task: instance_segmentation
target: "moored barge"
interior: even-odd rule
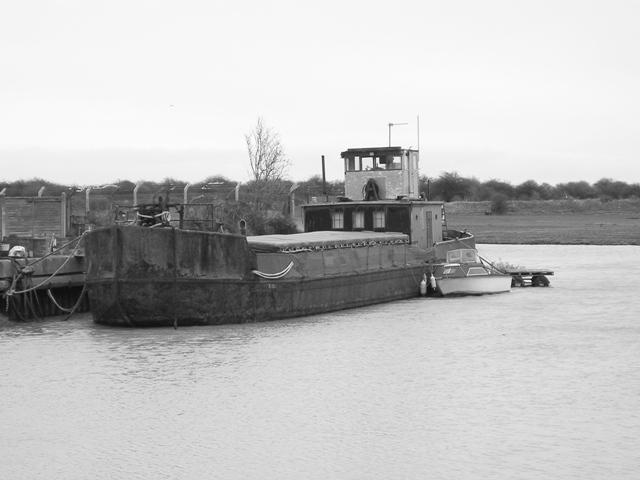
[[[348,149],[342,153],[345,165],[345,196],[336,202],[313,203],[304,207],[305,233],[251,237],[233,234],[137,226],[111,226],[86,233],[85,248],[87,267],[86,283],[95,322],[110,325],[144,327],[235,323],[269,320],[320,313],[418,296],[420,282],[433,263],[445,258],[448,250],[459,248],[461,239],[467,245],[474,245],[472,234],[447,231],[443,203],[426,201],[418,195],[418,151],[397,147]]]

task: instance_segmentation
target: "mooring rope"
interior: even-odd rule
[[[62,306],[57,302],[50,289],[47,289],[47,294],[50,299],[57,308],[62,311],[66,313],[70,313],[72,312],[72,308],[66,308]]]
[[[87,283],[85,282],[82,289],[80,294],[76,302],[68,314],[65,318],[65,321],[69,319],[75,312],[79,306],[80,306],[84,296],[85,296],[87,288]]]
[[[478,255],[481,260],[485,263],[489,265],[493,270],[501,274],[507,274],[507,272],[499,268],[489,261],[483,257],[479,255]]]
[[[252,270],[252,273],[262,278],[267,279],[273,280],[282,278],[288,274],[294,265],[292,260],[287,267],[280,272],[271,274],[258,271],[259,270]]]

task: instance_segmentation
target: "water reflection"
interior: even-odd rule
[[[1,478],[372,478],[597,478],[632,479],[640,466],[636,440],[640,429],[640,371],[637,285],[640,273],[626,266],[640,260],[638,247],[480,246],[484,257],[532,267],[546,267],[557,270],[550,289],[515,289],[509,294],[472,298],[416,299],[319,316],[258,324],[142,330],[116,329],[94,325],[86,314],[65,322],[47,321],[31,324],[6,324],[0,327],[0,384],[2,393],[0,450],[6,454],[0,465]]]

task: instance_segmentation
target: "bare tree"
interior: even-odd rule
[[[278,134],[265,125],[262,118],[258,118],[256,125],[250,133],[245,135],[248,152],[251,171],[256,182],[277,180],[281,180],[285,173],[289,165],[289,161],[286,157]]]
[[[250,206],[250,210],[245,215],[254,233],[266,233],[268,223],[273,221],[282,216],[282,204],[288,200],[287,193],[291,183],[283,179],[290,162],[286,156],[278,134],[266,126],[262,118],[258,118],[256,125],[250,133],[245,135],[251,171],[253,178],[246,186],[246,200]]]

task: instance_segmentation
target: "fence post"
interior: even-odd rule
[[[188,191],[191,185],[190,183],[187,183],[184,188],[183,193],[183,205],[189,204],[188,203]]]
[[[6,237],[5,214],[5,191],[3,188],[3,190],[0,194],[0,241],[4,239],[4,237]]]
[[[138,206],[137,194],[138,190],[142,184],[142,182],[138,182],[134,188],[133,193],[133,203],[134,208]]]
[[[66,238],[67,234],[68,218],[67,212],[68,214],[67,203],[67,197],[66,192],[62,192],[60,201],[61,205],[61,236]]]
[[[31,217],[30,221],[31,225],[31,238],[35,238],[35,229],[36,217],[37,203],[38,197],[32,197],[32,200]]]
[[[89,186],[86,188],[85,195],[85,216],[87,220],[85,221],[88,221],[88,217],[90,212],[90,193],[92,188],[93,187]]]

